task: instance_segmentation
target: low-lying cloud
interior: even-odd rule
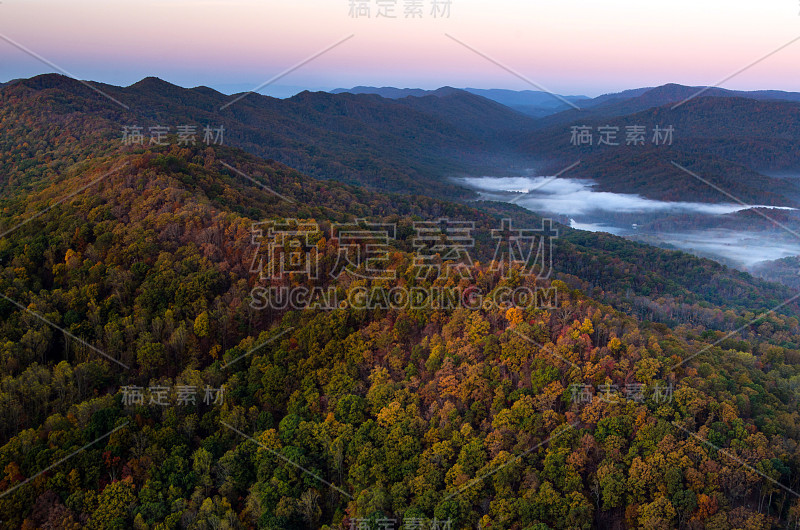
[[[636,194],[627,194],[598,191],[594,190],[595,183],[587,180],[546,177],[476,177],[460,179],[462,183],[479,191],[483,198],[511,202],[537,212],[546,212],[568,216],[584,215],[603,212],[620,213],[640,213],[678,211],[716,215],[727,214],[756,207],[790,209],[786,207],[776,207],[760,205],[743,205],[735,203],[670,202],[648,199]]]
[[[788,239],[778,232],[752,232],[722,229],[711,229],[691,232],[659,233],[659,239],[664,242],[686,251],[699,255],[718,256],[745,268],[751,267],[760,262],[775,260],[800,254],[800,242],[793,238]]]

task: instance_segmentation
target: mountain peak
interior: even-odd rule
[[[459,93],[468,94],[463,90],[459,89],[449,86],[444,86],[432,92],[432,95],[439,96],[437,97],[447,96],[455,94],[461,94]]]
[[[205,85],[201,85],[203,86],[199,86],[189,89],[196,93],[208,96],[212,96],[216,97],[225,95],[220,92]]]
[[[48,73],[39,75],[26,79],[18,80],[17,82],[29,88],[40,90],[51,88],[73,88],[82,82],[66,75],[55,73]]]
[[[673,83],[668,83],[663,85],[651,88],[639,96],[645,98],[651,97],[672,98],[680,98],[687,97],[703,89],[703,87],[694,87]]]
[[[155,76],[148,76],[126,88],[136,88],[150,90],[173,90],[180,87]]]

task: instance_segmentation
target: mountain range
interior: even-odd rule
[[[522,113],[537,118],[549,115],[570,108],[567,102],[580,103],[589,102],[590,98],[583,96],[561,96],[541,91],[534,91],[530,90],[518,91],[499,89],[479,89],[473,88],[455,89],[451,87],[445,87],[435,90],[412,89],[388,87],[373,87],[359,86],[349,89],[334,89],[331,93],[375,94],[388,99],[399,99],[407,97],[422,97],[430,95],[450,94],[458,90],[478,95],[497,102]]]
[[[41,94],[53,94],[61,106],[53,111],[64,117],[74,109],[92,109],[109,139],[126,125],[156,126],[164,122],[174,127],[190,121],[201,127],[214,123],[227,128],[226,141],[254,154],[286,163],[311,175],[394,192],[426,192],[441,197],[469,197],[473,193],[454,183],[452,177],[483,174],[508,175],[529,167],[543,173],[559,171],[580,159],[582,163],[569,175],[593,180],[600,190],[637,193],[653,199],[678,200],[688,195],[699,201],[726,202],[728,198],[672,165],[674,161],[748,203],[794,205],[798,195],[793,182],[770,177],[777,172],[793,172],[800,166],[797,144],[800,139],[799,103],[790,100],[797,94],[772,92],[736,93],[717,89],[708,91],[673,110],[672,106],[697,92],[694,88],[671,85],[615,97],[600,96],[600,102],[578,110],[570,109],[537,120],[486,98],[450,87],[431,94],[390,99],[371,94],[302,93],[284,100],[251,94],[222,109],[242,95],[227,96],[204,87],[185,89],[150,77],[126,88],[95,84],[99,89],[131,108],[125,112],[109,99],[64,76],[48,75],[17,82],[2,88],[5,101],[23,111]],[[608,125],[619,128],[618,146],[572,145],[572,126],[585,126],[595,129]],[[625,126],[642,125],[648,131],[644,147],[625,145]],[[654,126],[674,127],[672,145],[652,146],[651,137]],[[642,166],[642,158],[653,160]]]
[[[692,88],[663,87],[606,98],[580,115],[571,109],[538,119],[480,95],[455,89],[391,98],[370,94],[304,92],[284,101],[255,94],[225,95],[205,87],[182,88],[151,77],[125,88],[46,74],[0,86],[0,471],[0,521],[13,528],[372,528],[390,521],[461,528],[770,528],[797,523],[800,476],[800,312],[795,285],[769,282],[711,260],[554,223],[551,275],[530,256],[508,265],[512,228],[538,232],[549,226],[540,214],[513,204],[480,200],[454,176],[511,176],[582,160],[566,177],[590,177],[604,190],[634,191],[645,197],[712,203],[732,199],[674,168],[673,160],[745,199],[795,205],[793,182],[764,172],[797,168],[798,102],[709,93],[671,110]],[[571,146],[569,135],[573,126],[674,125],[673,145]],[[322,300],[289,308],[254,303],[269,289],[333,293],[351,301],[366,291],[375,304],[325,305]],[[293,267],[315,257],[318,276],[297,268],[263,276],[280,258],[263,238],[286,225],[288,254]],[[433,293],[460,290],[459,303],[414,307],[389,303],[402,290]],[[525,289],[549,293],[551,305],[520,301],[467,305],[468,293],[484,293],[488,301]],[[425,237],[452,226],[471,259],[443,253],[446,232]],[[377,228],[383,245],[347,240],[365,226]],[[757,221],[752,208],[735,219],[743,225]],[[787,278],[794,260],[784,260],[775,275]],[[179,133],[179,126],[197,127],[195,142]],[[131,127],[142,127],[143,141],[130,141]],[[225,130],[204,142],[204,128]],[[362,251],[375,261],[353,264]],[[420,265],[427,243],[435,253]],[[789,209],[777,221],[793,223]]]

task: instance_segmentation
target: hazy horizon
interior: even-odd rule
[[[572,0],[553,5],[529,5],[503,0],[488,6],[475,0],[450,0],[447,15],[432,16],[430,2],[414,18],[404,18],[404,4],[398,1],[394,18],[380,17],[374,4],[369,16],[354,17],[347,1],[308,0],[301,5],[240,0],[234,2],[170,0],[120,1],[111,5],[93,0],[78,0],[67,5],[51,0],[10,1],[0,3],[0,51],[2,80],[25,78],[53,70],[53,65],[78,77],[123,86],[153,75],[182,86],[236,87],[247,91],[304,62],[274,85],[313,88],[346,88],[362,85],[432,89],[444,86],[546,90],[559,94],[595,96],[631,88],[676,83],[695,87],[719,84],[731,90],[773,90],[800,91],[800,80],[792,73],[800,57],[800,46],[791,42],[799,35],[797,6],[791,2],[754,6],[745,1],[696,3],[678,0],[667,10],[626,0],[612,0],[601,5],[581,0]],[[759,64],[738,72],[756,60]]]
[[[118,84],[102,80],[77,77],[78,80],[102,83],[123,87],[128,87],[148,77],[156,77],[171,84],[188,89],[202,87],[208,87],[226,95],[230,95],[254,91],[260,94],[281,99],[288,98],[305,91],[316,92],[331,92],[335,90],[349,90],[359,87],[363,87],[380,89],[384,88],[404,90],[419,90],[434,91],[441,88],[450,87],[462,90],[505,90],[517,92],[545,92],[532,87],[527,88],[489,85],[485,86],[456,86],[452,84],[421,86],[401,86],[382,84],[369,85],[361,83],[331,86],[270,85],[259,90],[255,90],[260,83],[243,83],[203,84],[181,83],[162,76],[148,75],[128,83]],[[589,99],[630,90],[649,89],[672,84],[686,86],[692,88],[716,87],[712,85],[687,85],[683,83],[669,81],[658,85],[646,86],[633,86],[623,87],[618,90],[610,92],[594,93],[578,89],[566,93],[551,92],[556,95],[566,97],[584,97]],[[724,87],[717,87],[726,90],[747,92],[774,91],[791,93],[800,92],[800,90],[791,90],[779,87],[765,87],[749,89],[735,89]],[[23,77],[0,78],[0,85],[13,81],[32,78],[41,75],[52,74],[67,75],[62,72],[51,70]]]

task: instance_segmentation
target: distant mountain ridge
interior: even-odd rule
[[[238,146],[253,154],[290,165],[315,177],[369,186],[374,189],[407,193],[423,193],[441,196],[467,196],[471,194],[448,180],[447,176],[466,172],[485,157],[503,150],[520,131],[534,129],[533,119],[488,99],[456,89],[444,89],[431,96],[390,100],[371,94],[332,94],[324,92],[303,92],[285,100],[249,93],[228,96],[207,87],[183,88],[154,77],[148,77],[127,87],[82,82],[57,74],[45,74],[0,88],[5,104],[23,114],[45,98],[54,123],[80,111],[91,112],[91,117],[109,137],[120,137],[123,126],[148,126],[162,125],[174,128],[186,124],[225,126],[225,143]],[[92,87],[126,105],[125,110],[90,87]]]
[[[595,180],[603,190],[624,193],[635,192],[651,198],[673,201],[692,199],[713,202],[725,200],[725,195],[673,165],[677,163],[749,203],[797,206],[800,192],[796,181],[775,179],[764,175],[776,172],[796,173],[800,168],[800,99],[800,94],[771,91],[744,93],[712,88],[701,93],[697,88],[672,84],[651,89],[626,100],[608,96],[598,106],[562,112],[535,121],[538,129],[523,141],[520,148],[539,159],[558,160],[563,166],[579,158],[583,161],[571,175]],[[668,145],[654,146],[652,140],[654,127],[673,128],[673,136]],[[631,146],[627,144],[626,127],[641,126],[646,132],[643,145]],[[572,140],[573,127],[586,127],[594,142],[578,145]],[[598,131],[605,126],[617,131],[613,146],[599,143]]]
[[[329,91],[334,94],[348,93],[355,94],[374,94],[389,99],[398,99],[410,96],[419,97],[430,95],[435,92],[430,90],[405,88],[385,87],[378,87],[359,86],[349,89],[343,88],[339,88]]]
[[[674,104],[698,93],[697,88],[673,84],[612,94],[580,102],[581,110],[562,111],[536,120],[485,96],[450,87],[394,99],[375,94],[303,92],[285,100],[254,94],[226,95],[207,87],[183,88],[152,76],[126,87],[78,81],[55,73],[3,85],[0,90],[7,111],[22,116],[43,108],[52,124],[84,119],[87,135],[104,135],[108,142],[120,140],[123,126],[150,126],[187,124],[225,126],[225,143],[288,165],[317,178],[367,186],[378,190],[459,199],[476,197],[451,177],[470,175],[516,175],[526,167],[542,175],[553,174],[581,160],[569,177],[595,179],[600,190],[639,194],[657,200],[723,202],[728,198],[672,165],[672,161],[694,171],[751,204],[799,205],[800,191],[792,182],[773,179],[760,173],[800,169],[800,102],[792,101],[798,94],[774,91],[757,91],[746,98],[733,91],[710,89],[673,110]],[[572,146],[570,128],[578,125],[619,127],[620,146]],[[654,125],[675,126],[674,144],[653,150],[650,140]],[[647,146],[632,148],[625,146],[625,127],[633,124],[647,126]],[[130,107],[127,111],[90,88],[94,87]],[[407,89],[391,89],[395,95],[405,94]],[[552,95],[540,93],[536,97],[554,99]]]
[[[540,91],[525,90],[519,91],[500,89],[483,89],[471,88],[457,89],[450,87],[443,87],[436,90],[429,90],[413,88],[378,87],[359,86],[348,89],[340,88],[331,91],[331,93],[375,94],[388,99],[399,99],[407,97],[442,96],[460,90],[489,99],[532,117],[542,117],[571,107],[564,101],[581,102],[591,99],[585,96],[562,96]]]
[[[542,91],[522,90],[464,88],[460,90],[484,97],[536,118],[557,115],[563,111],[573,114],[583,112],[598,116],[618,116],[641,111],[656,106],[679,103],[687,99],[700,96],[711,97],[740,97],[764,101],[771,100],[800,102],[800,92],[793,92],[774,90],[762,90],[750,91],[730,90],[717,87],[686,86],[674,83],[669,83],[658,87],[643,87],[605,94],[592,98],[585,96],[566,96]],[[375,94],[388,99],[399,99],[407,97],[440,96],[457,89],[445,87],[435,90],[410,88],[356,86],[350,89],[337,88],[330,93]],[[580,109],[573,109],[566,101],[576,104]],[[559,122],[563,118],[553,118]]]
[[[700,97],[727,98],[743,98],[759,101],[769,101],[800,102],[800,93],[771,90],[749,91],[736,91],[713,87],[692,87],[672,83],[656,87],[635,89],[613,94],[608,94],[580,103],[580,109],[567,108],[563,112],[553,113],[538,121],[538,127],[543,128],[576,120],[596,119],[623,116],[640,112],[656,107],[671,105],[682,104]]]

